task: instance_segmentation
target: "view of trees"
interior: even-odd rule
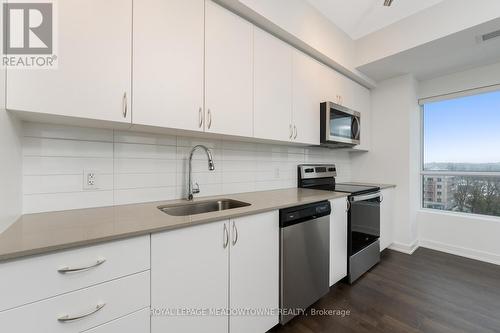
[[[460,176],[454,180],[454,192],[453,196],[454,202],[454,211],[465,212],[477,214],[500,216],[500,178],[495,177]]]

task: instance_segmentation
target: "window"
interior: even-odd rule
[[[491,92],[424,104],[423,109],[423,163],[422,167],[423,187],[423,207],[427,208],[484,215],[500,216],[500,91]]]

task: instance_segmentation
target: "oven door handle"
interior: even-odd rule
[[[378,192],[370,194],[355,196],[351,197],[350,200],[352,202],[364,201],[377,198],[381,198],[381,192]]]

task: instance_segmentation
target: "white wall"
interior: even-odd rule
[[[442,95],[473,89],[500,84],[500,63],[479,67],[472,69],[419,82],[419,98],[425,98]]]
[[[22,172],[21,147],[19,135],[20,131],[18,122],[11,117],[5,110],[0,110],[0,173],[3,177],[0,177],[0,231],[2,231],[18,218],[22,210],[22,190],[21,192]]]
[[[416,82],[410,74],[381,82],[372,91],[372,108],[371,112],[372,138],[370,151],[366,153],[351,153],[352,167],[351,175],[356,181],[378,183],[396,184],[395,193],[395,204],[394,243],[402,249],[410,251],[417,239],[416,211],[418,206],[418,163],[419,131],[417,126],[419,118],[419,108],[417,102],[417,87]]]
[[[500,264],[500,218],[450,213],[446,213],[427,210],[420,210],[417,215],[417,219],[419,230],[419,238],[421,246],[428,247],[472,258]],[[500,84],[500,63],[481,67],[420,82],[419,94],[421,98],[453,93],[465,90]]]
[[[206,156],[201,151],[195,155],[194,168],[194,181],[199,183],[201,190],[200,196],[214,195],[285,188],[295,188],[297,184],[297,163],[337,163],[339,171],[339,180],[350,181],[350,162],[349,153],[321,148],[307,148],[254,143],[248,143],[121,131],[102,129],[70,127],[32,123],[23,123],[23,154],[24,176],[23,197],[25,213],[93,207],[182,198],[186,195],[186,181],[187,160],[191,147],[197,144],[204,144],[213,150],[216,172],[208,172]],[[92,191],[83,190],[83,169],[98,171],[100,189]]]
[[[6,228],[13,222],[14,222],[21,213],[22,207],[22,193],[21,189],[22,175],[21,146],[20,139],[20,127],[18,122],[14,119],[4,110],[5,100],[4,92],[5,82],[5,71],[0,69],[0,164],[0,201],[0,232]]]
[[[419,231],[419,242],[420,246],[429,248],[500,265],[500,218],[472,216],[464,214],[450,213],[427,210],[420,210],[417,215],[417,219]]]

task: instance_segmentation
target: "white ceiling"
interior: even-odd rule
[[[483,35],[495,31],[500,30],[500,18],[498,18],[476,26],[399,53],[365,65],[358,67],[358,69],[376,81],[380,81],[408,73],[412,73],[417,79],[422,80],[429,79],[454,72],[461,71],[480,66],[496,63],[500,61],[500,37],[495,38],[485,42],[480,42],[477,38]]]
[[[383,6],[384,0],[306,0],[312,5],[321,12],[335,24],[355,40],[392,24],[405,18],[437,4],[444,0],[394,0],[392,6],[388,7]]]

